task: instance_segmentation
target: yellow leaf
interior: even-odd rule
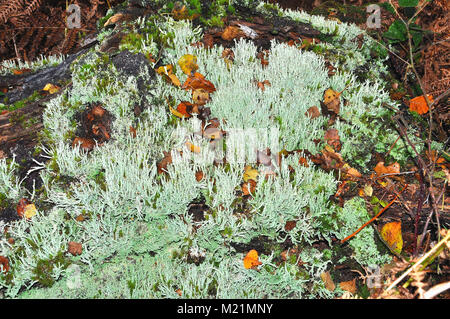
[[[28,204],[30,205],[26,205],[24,209],[24,216],[28,219],[29,219],[35,215],[36,215],[37,211],[37,210],[34,204]]]
[[[187,142],[185,143],[187,147],[188,147],[191,152],[195,153],[199,153],[201,152],[201,148],[199,146],[195,146],[195,145],[189,142]]]
[[[186,118],[189,117],[185,115],[178,111],[174,109],[169,105],[170,112],[174,115],[180,118]]]
[[[189,54],[185,54],[178,60],[178,64],[179,64],[183,72],[189,76],[190,75],[198,69],[197,61],[197,57],[193,55]]]
[[[170,80],[174,85],[179,87],[181,84],[180,80],[179,80],[175,74],[170,74],[168,75],[167,75]]]
[[[50,83],[48,83],[48,85],[47,83],[43,89],[44,91],[48,91],[51,94],[57,93],[60,89],[60,87],[52,84]]]
[[[393,251],[399,254],[401,253],[403,245],[403,242],[401,228],[401,222],[392,222],[384,225],[381,231],[381,235],[384,240],[390,248]]]
[[[244,266],[247,269],[249,269],[259,265],[262,264],[258,259],[258,253],[256,250],[252,249],[253,250],[250,250],[244,258],[243,260]]]
[[[256,180],[258,176],[259,175],[258,170],[255,169],[250,166],[246,166],[244,170],[244,173],[243,178],[244,182],[248,182],[250,180]]]

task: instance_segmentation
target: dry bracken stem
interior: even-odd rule
[[[441,245],[446,244],[446,243],[450,238],[450,231],[448,231],[446,236],[427,253],[423,256],[412,266],[396,280],[386,289],[386,292],[390,290],[395,287],[398,283],[402,281],[404,277],[405,277],[412,271],[416,269],[419,265],[436,251]]]

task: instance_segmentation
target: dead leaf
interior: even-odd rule
[[[234,39],[239,37],[243,37],[244,35],[243,31],[239,28],[235,26],[229,26],[225,28],[225,29],[222,33],[221,38],[226,41],[230,41]]]
[[[312,119],[319,117],[321,115],[319,110],[317,106],[312,106],[305,112],[305,116],[309,116]]]
[[[259,51],[261,52],[257,53],[257,58],[259,58],[262,66],[264,67],[268,65],[269,63],[269,61],[267,60],[269,53],[268,49],[263,51]]]
[[[296,221],[294,220],[289,220],[291,221],[287,221],[284,227],[285,231],[290,231],[296,227]]]
[[[244,196],[250,195],[254,193],[256,189],[256,181],[255,181],[252,179],[251,179],[244,183],[243,184],[241,188],[242,191]]]
[[[355,294],[357,291],[356,282],[356,278],[354,278],[354,279],[350,281],[340,282],[339,284],[341,289],[345,291],[347,291],[353,294]]]
[[[387,243],[391,250],[399,254],[401,253],[403,245],[403,242],[401,228],[401,223],[400,221],[396,221],[394,222],[388,223],[384,225],[380,233],[385,242]]]
[[[183,101],[179,103],[176,110],[175,110],[169,106],[171,113],[180,118],[188,118],[192,116],[190,113],[191,113],[193,108],[193,104],[189,102],[185,101]]]
[[[189,142],[186,142],[185,144],[191,152],[195,153],[199,153],[201,152],[201,148],[200,147],[193,144]]]
[[[178,64],[183,72],[184,73],[189,76],[195,71],[198,69],[197,61],[197,57],[193,55],[189,54],[185,54],[178,60]]]
[[[325,286],[326,289],[330,291],[334,291],[336,287],[332,279],[329,271],[325,272],[320,275],[323,282],[324,282]]]
[[[14,75],[19,75],[30,72],[33,70],[28,68],[23,68],[21,69],[13,69],[12,72]]]
[[[200,88],[192,91],[192,99],[196,105],[205,105],[206,103],[210,101],[210,97],[208,91],[202,88]]]
[[[257,170],[248,165],[249,166],[245,166],[244,171],[243,178],[244,182],[248,182],[249,179],[256,181],[259,174]]]
[[[115,24],[122,21],[124,17],[124,14],[122,13],[118,13],[112,16],[105,22],[104,27],[108,26],[109,25]]]
[[[396,162],[386,167],[384,164],[384,162],[380,161],[382,162],[377,163],[376,168],[375,166],[374,170],[378,176],[379,176],[386,174],[396,174],[400,173],[400,166],[398,162]]]
[[[250,250],[244,258],[243,260],[244,266],[247,269],[252,269],[256,267],[257,266],[263,264],[259,260],[258,252],[256,250],[252,249],[253,250]]]
[[[270,86],[271,86],[270,82],[267,80],[265,80],[261,82],[258,81],[257,83],[257,87],[261,89],[263,92],[265,89],[265,85]]]
[[[324,138],[328,145],[332,146],[335,151],[340,151],[341,147],[340,139],[339,137],[338,130],[334,128],[330,128],[332,129],[328,129],[325,133]]]
[[[129,129],[130,133],[133,138],[136,138],[137,134],[136,133],[136,129],[132,126],[130,126]]]
[[[94,140],[93,140],[89,138],[77,137],[73,140],[72,147],[74,148],[79,145],[82,150],[86,151],[90,151],[94,148],[95,144]]]
[[[410,99],[409,106],[410,111],[414,111],[421,115],[426,113],[430,110],[426,102],[425,97],[424,95],[413,98],[414,99]],[[432,95],[427,95],[428,98],[430,103],[432,103],[433,99]]]
[[[163,159],[157,164],[157,170],[158,174],[161,174],[166,173],[167,169],[167,165],[172,163],[172,157],[171,152],[167,152],[163,151],[164,155]]]
[[[181,87],[182,89],[189,90],[204,89],[206,92],[211,93],[215,91],[216,91],[215,87],[212,82],[209,81],[205,79],[203,75],[197,72],[195,72],[193,76],[189,76]]]
[[[165,66],[161,66],[155,71],[159,74],[169,83],[170,83],[178,87],[182,84],[175,74],[173,74],[173,65],[167,65]]]
[[[74,256],[80,255],[82,252],[82,244],[77,242],[71,241],[68,244],[68,252]]]
[[[48,83],[48,85],[47,83],[43,89],[41,90],[46,91],[50,94],[53,94],[58,92],[61,88],[60,87],[50,83]]]
[[[9,267],[9,261],[7,257],[0,256],[0,267],[1,265],[3,270],[6,274],[8,272],[10,268]]]
[[[199,182],[203,179],[204,175],[204,174],[201,170],[197,170],[199,171],[196,171],[195,175],[197,183],[198,182]]]
[[[325,105],[326,109],[329,113],[338,114],[339,114],[340,110],[340,97],[341,93],[333,90],[330,88],[326,90],[325,91],[323,97],[323,104]]]
[[[20,199],[16,207],[16,211],[19,216],[20,217],[29,219],[35,215],[36,215],[37,211],[37,210],[34,204],[29,201],[28,199],[24,198]]]

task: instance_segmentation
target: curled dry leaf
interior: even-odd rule
[[[7,257],[0,256],[0,265],[2,268],[3,272],[7,273],[8,272],[10,268],[9,267],[9,261]]]
[[[324,91],[323,100],[323,105],[326,107],[322,109],[329,114],[339,114],[340,110],[340,92],[335,91],[330,88]]]
[[[81,149],[85,151],[90,151],[94,148],[95,144],[94,140],[90,139],[91,138],[76,137],[73,142],[72,145],[73,148],[80,146]]]
[[[256,250],[252,249],[253,250],[250,250],[244,258],[243,260],[244,266],[247,269],[251,269],[258,266],[258,265],[262,264],[259,260],[258,252]]]
[[[112,16],[105,22],[104,27],[108,26],[109,25],[115,24],[122,21],[124,18],[124,14],[122,13],[118,13]]]
[[[173,65],[167,65],[165,66],[160,66],[156,71],[159,75],[163,76],[163,77],[167,82],[172,84],[178,87],[182,84],[175,74],[173,74]]]
[[[234,26],[229,26],[225,28],[221,35],[221,38],[226,41],[230,41],[236,38],[239,38],[244,36],[245,35],[243,31],[238,27]]]
[[[256,181],[255,181],[251,179],[244,183],[243,184],[241,188],[242,191],[244,196],[250,195],[254,193],[256,189]]]
[[[68,252],[74,256],[80,255],[82,252],[82,244],[77,242],[71,241],[68,244]]]
[[[199,170],[197,171],[196,171],[195,175],[197,183],[198,182],[199,182],[203,179],[204,175],[203,171]]]
[[[338,130],[334,128],[330,128],[332,129],[328,129],[325,133],[324,138],[328,145],[330,145],[335,150],[340,152],[341,146]]]
[[[339,283],[340,288],[345,291],[347,291],[353,294],[355,294],[357,291],[356,282],[356,278],[353,279],[353,280],[342,282]]]
[[[136,138],[137,134],[136,129],[132,126],[130,126],[129,129],[130,135],[134,138]]]
[[[317,106],[312,106],[305,112],[305,116],[309,116],[312,119],[319,117],[321,114]]]
[[[324,282],[325,286],[326,289],[330,291],[334,291],[336,287],[332,279],[329,271],[325,272],[320,275],[323,282]]]
[[[171,152],[167,152],[163,151],[164,155],[163,159],[157,164],[157,170],[158,174],[161,174],[166,173],[167,169],[167,166],[172,163],[172,157]]]
[[[192,75],[194,76],[189,76],[184,83],[181,88],[186,90],[190,90],[203,89],[207,92],[210,93],[216,91],[215,87],[212,82],[209,81],[205,79],[205,77],[201,74],[197,72],[196,72]]]

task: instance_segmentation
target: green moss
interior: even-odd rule
[[[61,267],[65,269],[71,264],[70,260],[66,257],[65,257],[63,252],[59,252],[56,256],[46,259],[42,259],[38,260],[36,267],[32,271],[33,275],[32,279],[35,280],[45,287],[50,287],[54,284],[55,280],[53,277],[53,271],[56,266]]]

